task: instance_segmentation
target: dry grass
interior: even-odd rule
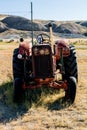
[[[18,106],[13,103],[12,100],[12,91],[13,87],[12,80],[12,55],[14,48],[15,48],[19,45],[17,43],[7,44],[0,43],[0,89],[0,129],[7,130],[32,130],[78,130],[86,130],[87,128],[87,84],[86,86],[87,80],[87,50],[81,48],[76,50],[77,52],[78,63],[79,79],[78,85],[76,98],[75,102],[72,106],[66,107],[65,108],[62,104],[61,106],[61,98],[63,94],[63,92],[56,94],[58,93],[50,94],[42,93],[42,97],[36,102],[33,101],[31,106],[28,100],[26,103]],[[1,92],[3,92],[1,88],[5,88],[4,95],[4,97],[2,98],[3,93]],[[3,99],[5,99],[6,102],[3,101],[5,103],[3,104],[2,105],[2,100]],[[87,45],[85,43],[84,45],[79,43],[83,46]],[[7,98],[5,97],[6,95],[7,97]],[[26,110],[24,109],[27,108]]]

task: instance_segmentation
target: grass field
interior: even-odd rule
[[[65,106],[61,105],[61,97],[63,93],[55,93],[52,95],[48,95],[44,92],[40,100],[37,101],[39,102],[32,102],[32,106],[28,101],[18,106],[12,102],[13,83],[12,70],[12,56],[14,48],[18,47],[18,43],[5,43],[1,42],[0,45],[0,130],[2,129],[5,130],[86,130],[87,128],[87,81],[87,44],[86,40],[82,40],[82,38],[79,43],[77,40],[73,42],[76,47],[77,56],[78,64],[79,79],[78,82],[77,93],[75,102],[73,105],[64,107]]]

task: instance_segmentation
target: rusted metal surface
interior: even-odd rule
[[[60,40],[56,42],[55,45],[55,53],[56,59],[58,59],[59,60],[61,56],[61,52],[60,54],[61,50],[62,50],[63,57],[66,57],[70,55],[70,50],[68,44],[67,44],[62,40]]]

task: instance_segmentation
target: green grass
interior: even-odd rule
[[[0,99],[3,103],[4,104],[12,106],[10,107],[15,107],[12,100],[13,92],[13,85],[12,81],[10,81],[5,83],[4,83],[0,85]]]
[[[45,86],[41,88],[37,89],[30,90],[26,91],[25,96],[26,94],[25,99],[25,101],[20,104],[14,103],[13,100],[13,83],[12,79],[11,81],[4,83],[1,85],[0,86],[0,101],[4,102],[2,103],[9,107],[13,109],[18,109],[21,104],[21,108],[22,107],[26,109],[28,109],[32,107],[42,107],[40,106],[44,107],[49,108],[51,109],[52,108],[50,107],[55,108],[58,106],[57,104],[59,103],[59,106],[62,100],[62,98],[60,94],[63,92],[55,89],[55,91],[53,88],[49,88]]]
[[[72,42],[73,45],[84,45],[82,46],[87,45],[87,40],[80,40]]]

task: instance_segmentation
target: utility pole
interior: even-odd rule
[[[31,29],[32,41],[32,46],[33,44],[33,5],[31,1]]]

